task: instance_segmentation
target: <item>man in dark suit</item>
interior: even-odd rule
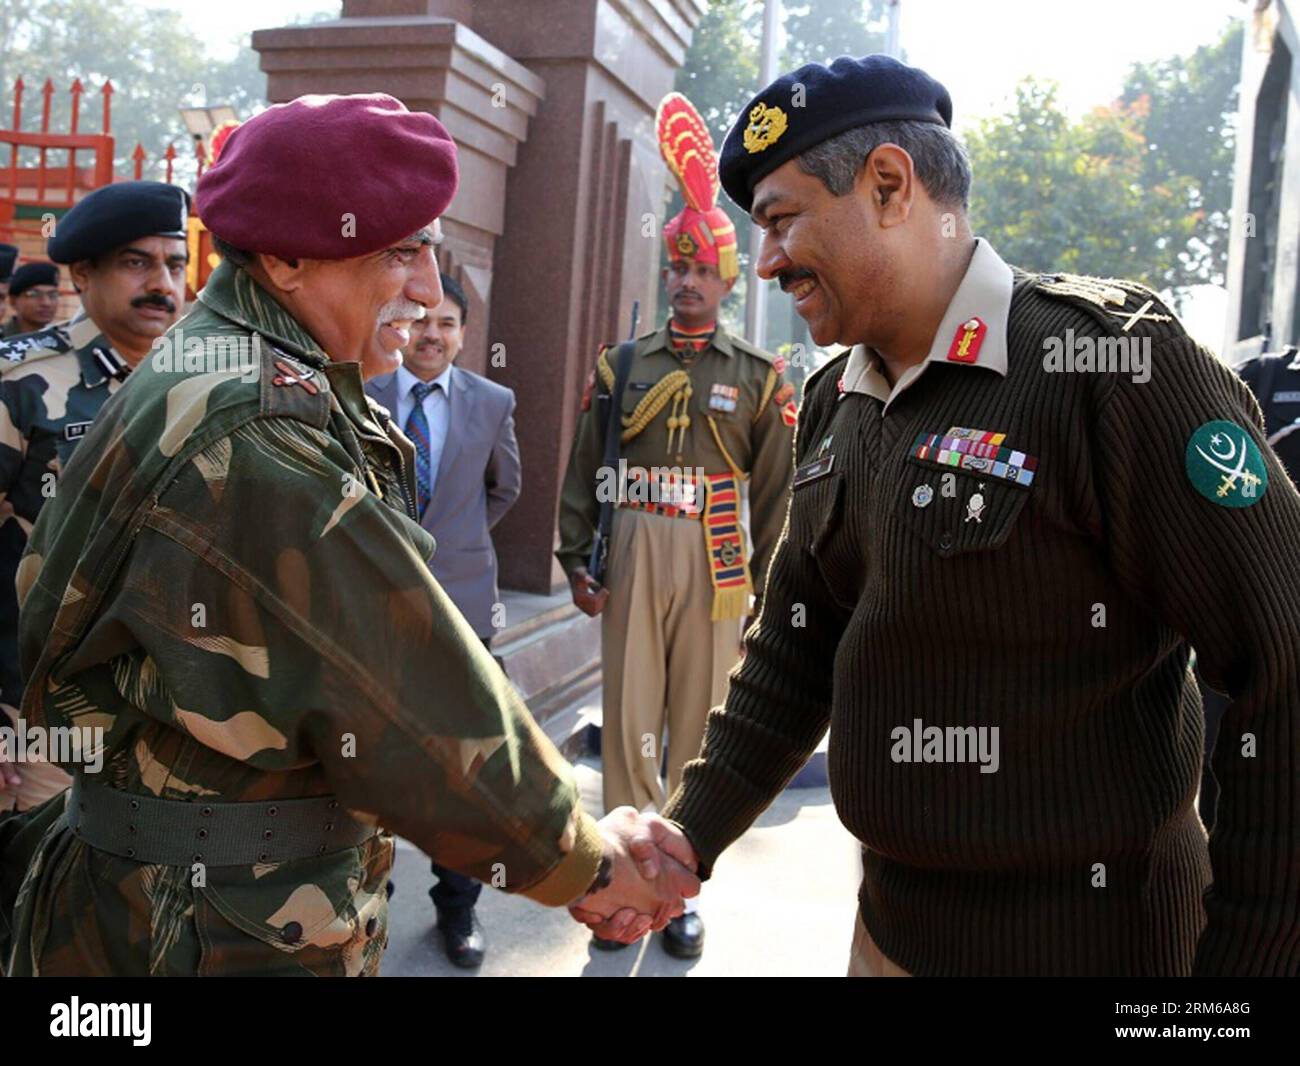
[[[366,392],[386,409],[416,447],[416,506],[422,525],[438,543],[429,565],[435,577],[490,651],[494,622],[499,623],[496,556],[489,532],[516,501],[521,487],[521,468],[513,421],[515,398],[513,391],[453,365],[464,344],[468,305],[465,292],[453,278],[442,274],[443,302],[412,326],[400,369],[367,382]],[[435,864],[431,866],[438,880],[430,892],[449,960],[459,967],[472,968],[482,964],[485,940],[474,910],[482,883]]]

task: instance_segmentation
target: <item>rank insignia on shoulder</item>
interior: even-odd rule
[[[1108,305],[1123,306],[1128,298],[1128,291],[1112,279],[1070,274],[1049,274],[1040,276],[1038,287],[1040,291],[1055,295],[1079,297],[1104,308]]]
[[[783,384],[774,392],[772,402],[779,408],[791,400],[794,395],[795,391],[794,385],[788,382]]]
[[[795,472],[792,487],[796,488],[827,475],[833,471],[835,454],[827,454],[799,467]]]
[[[796,403],[792,400],[788,400],[781,408],[780,412],[782,421],[788,427],[793,427],[797,424],[798,410]]]
[[[0,359],[12,362],[20,362],[30,353],[43,350],[67,351],[72,347],[61,326],[56,325],[25,335],[21,335],[0,341]]]
[[[314,382],[315,372],[308,368],[293,365],[282,359],[276,359],[274,365],[278,372],[272,379],[272,385],[284,387],[300,386],[307,392],[312,395],[318,394],[319,390]]]
[[[968,364],[976,362],[981,345],[987,330],[986,324],[977,317],[972,317],[959,326],[950,345],[947,357],[948,361]]]
[[[739,387],[726,385],[719,383],[714,383],[711,388],[708,404],[710,410],[729,413],[736,411],[739,393]]]
[[[1230,421],[1216,420],[1200,425],[1189,438],[1185,454],[1186,473],[1194,488],[1206,499],[1223,507],[1234,508],[1249,507],[1263,497],[1268,485],[1268,472],[1259,449],[1246,429]]]
[[[952,426],[945,434],[918,434],[908,454],[912,458],[924,462],[989,476],[1028,488],[1034,481],[1038,464],[1037,458],[1004,445],[1006,434]]]
[[[1126,320],[1121,328],[1125,332],[1129,331],[1137,322],[1144,320],[1159,322],[1169,322],[1174,320],[1171,315],[1159,313],[1148,313],[1154,303],[1154,299],[1147,299],[1137,310],[1130,312],[1126,310],[1112,311],[1106,313]]]

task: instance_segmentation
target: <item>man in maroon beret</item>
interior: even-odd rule
[[[624,932],[661,928],[699,888],[693,872],[659,850],[683,850],[668,824],[623,807],[598,824],[583,811],[572,773],[428,569],[435,543],[416,518],[412,445],[363,391],[363,378],[397,368],[410,325],[443,298],[433,248],[457,183],[456,148],[441,123],[386,96],[305,97],[267,110],[237,129],[197,188],[196,207],[224,255],[190,316],[167,334],[97,420],[36,526],[17,578],[28,722],[100,730],[86,742],[102,756],[102,774],[70,759],[71,795],[0,823],[0,913],[7,913],[21,870],[28,871],[10,935],[0,945],[12,974],[376,974],[387,937],[386,885],[397,831],[449,868],[541,902],[616,915],[611,896],[632,901]]]

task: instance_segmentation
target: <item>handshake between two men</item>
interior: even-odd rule
[[[601,938],[630,944],[652,931],[661,931],[671,919],[683,913],[683,899],[697,896],[701,887],[696,872],[698,861],[692,845],[678,827],[654,814],[638,814],[634,808],[627,806],[615,809],[598,823],[605,846],[601,872],[595,888],[569,906],[570,914]]]

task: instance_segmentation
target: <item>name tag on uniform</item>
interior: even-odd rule
[[[835,457],[833,454],[827,454],[798,468],[795,473],[793,481],[793,487],[797,487],[827,475],[832,471]]]
[[[1271,398],[1272,403],[1300,403],[1300,391],[1280,391],[1274,393]]]
[[[64,426],[64,435],[65,441],[74,441],[83,438],[92,424],[89,420],[84,422],[69,423]]]
[[[652,382],[633,382],[628,384],[627,388],[631,391],[635,392],[648,391],[656,383]]]

